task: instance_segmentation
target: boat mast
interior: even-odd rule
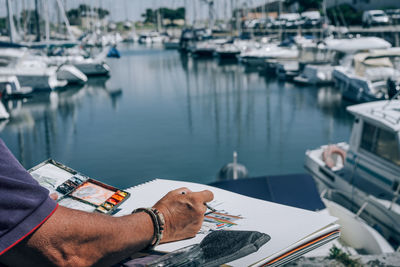
[[[36,41],[39,42],[41,41],[41,35],[40,30],[39,17],[38,8],[39,10],[39,5],[38,1],[40,0],[35,0],[35,16],[36,28],[37,34]]]
[[[209,9],[209,25],[210,31],[212,34],[212,31],[214,27],[215,20],[214,15],[214,0],[210,0],[208,1]]]
[[[279,39],[281,43],[282,41],[282,32],[283,34],[282,29],[282,22],[283,21],[279,20]],[[282,14],[282,0],[279,1],[279,7],[278,16],[279,18]]]
[[[62,0],[56,0],[58,5],[59,10],[66,26],[67,30],[71,40],[74,41],[76,41],[76,39],[72,32],[70,24],[68,19],[66,15],[64,7],[61,1]]]
[[[44,10],[45,18],[45,30],[46,46],[49,47],[50,39],[50,27],[49,14],[49,10],[48,6],[49,4],[48,0],[45,0]]]
[[[234,151],[233,156],[233,178],[234,180],[238,179],[237,166],[237,153],[238,152]]]
[[[11,43],[18,42],[19,40],[15,27],[13,17],[13,13],[11,4],[11,0],[6,0],[7,14],[8,21],[9,27],[9,33],[10,41]]]
[[[157,10],[157,31],[160,32],[161,32],[162,28],[161,21],[160,6]]]
[[[236,28],[238,33],[238,37],[242,36],[241,35],[241,21],[239,17],[240,13],[239,15],[240,10],[239,8],[239,4],[238,0],[236,0],[236,8],[235,6],[236,12],[235,11],[236,19]]]
[[[192,2],[193,14],[193,22],[192,24],[194,29],[196,22],[196,18],[197,20],[196,16],[197,12],[196,7],[196,0],[195,0]]]

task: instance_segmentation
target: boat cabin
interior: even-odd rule
[[[349,179],[359,179],[356,177],[363,177],[362,185],[359,186],[365,187],[369,185],[369,190],[377,190],[377,196],[389,200],[393,199],[393,195],[399,195],[400,188],[400,100],[394,100],[392,101],[380,101],[362,104],[348,107],[347,110],[355,116],[350,142],[345,164],[347,169],[351,174]]]

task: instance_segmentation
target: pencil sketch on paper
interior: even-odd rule
[[[228,228],[238,224],[238,220],[242,219],[244,218],[238,215],[232,215],[224,211],[215,211],[217,212],[212,212],[205,215],[204,221],[202,226],[199,232],[199,234],[207,234],[212,231],[220,230]]]

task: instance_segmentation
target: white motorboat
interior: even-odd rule
[[[237,57],[241,52],[240,48],[238,47],[233,43],[226,43],[228,44],[224,44],[216,48],[215,53],[220,59],[231,58],[236,59]]]
[[[72,60],[71,63],[83,73],[89,76],[108,75],[111,70],[108,64],[103,61],[101,61],[94,59],[88,58],[90,59],[78,58],[80,59],[75,58],[73,62]]]
[[[222,43],[219,43],[215,40],[208,40],[204,41],[194,42],[189,48],[190,53],[194,56],[197,57],[212,57],[219,46],[223,44]]]
[[[45,64],[43,62],[27,60],[11,59],[11,61],[9,57],[0,54],[0,60],[8,59],[8,64],[4,67],[0,67],[0,76],[11,76],[15,75],[18,79],[19,82],[22,87],[30,87],[34,90],[53,90],[60,87],[64,87],[68,82],[64,80],[58,80],[57,75],[57,67],[49,67]]]
[[[375,255],[385,253],[393,253],[394,251],[393,247],[388,242],[379,232],[370,226],[358,215],[352,212],[339,204],[340,202],[341,193],[330,190],[326,192],[322,197],[322,200],[327,208],[329,214],[339,219],[337,223],[341,225],[341,239],[343,243],[353,248],[361,254]]]
[[[390,48],[383,50],[373,50],[368,53],[357,53],[354,57],[352,66],[339,66],[335,68],[332,75],[336,85],[341,91],[344,98],[357,102],[364,102],[388,99],[392,96],[389,93],[388,80],[397,81],[400,77],[400,67],[399,63],[400,57],[400,48]]]
[[[281,47],[276,44],[267,44],[258,49],[252,50],[248,52],[244,52],[240,54],[240,61],[247,65],[254,66],[265,66],[267,60],[273,59],[276,60],[295,60],[298,58],[299,52],[296,46],[288,47]]]
[[[151,32],[143,33],[139,36],[138,42],[141,44],[162,44],[166,36],[162,35],[158,32],[154,31]]]
[[[347,54],[355,53],[359,51],[364,51],[378,49],[387,49],[391,47],[391,44],[385,40],[381,38],[375,37],[356,37],[358,38],[344,39],[338,39],[328,38],[324,40],[327,49],[337,51],[342,53]]]
[[[76,67],[72,65],[62,64],[64,65],[59,66],[57,70],[57,78],[60,80],[64,80],[68,81],[69,84],[79,84],[86,83],[88,79],[86,75]]]
[[[303,84],[328,84],[334,82],[334,73],[336,68],[339,69],[343,68],[347,70],[347,65],[349,65],[353,59],[353,55],[359,51],[367,51],[375,49],[387,49],[391,47],[390,43],[380,38],[374,37],[357,37],[359,38],[345,39],[337,39],[327,38],[322,42],[318,44],[302,46],[300,56],[300,60],[308,64],[304,68],[302,72],[298,76],[293,79],[296,82]],[[315,65],[313,62],[319,63]]]
[[[234,40],[232,44],[232,42],[228,42],[217,47],[215,52],[217,56],[221,59],[229,59],[233,58],[236,59],[242,52],[246,52],[260,47],[260,43],[250,40]]]
[[[328,84],[333,82],[332,76],[332,72],[335,68],[333,66],[328,64],[320,65],[309,64],[304,67],[304,68],[302,72],[297,76],[293,78],[293,81],[302,84],[308,84],[315,85]]]
[[[165,49],[179,49],[180,42],[179,38],[168,38],[164,40],[163,43]]]
[[[318,256],[325,257],[330,254],[330,249],[333,245],[350,254],[350,255],[390,253],[394,251],[392,247],[379,232],[368,225],[364,220],[354,213],[342,206],[337,200],[341,193],[331,190],[326,190],[321,194],[318,193],[313,178],[305,174],[297,174],[292,175],[269,176],[263,177],[236,179],[221,179],[211,184],[213,186],[260,199],[288,205],[321,213],[330,215],[338,218],[338,223],[341,227],[341,234],[339,239],[335,240],[329,244],[311,251],[303,256],[308,257],[313,257]]]
[[[323,192],[321,198],[326,208],[318,212],[322,213],[326,213],[339,219],[337,222],[340,226],[341,232],[340,238],[334,241],[328,246],[323,246],[304,255],[306,257],[325,257],[330,254],[330,249],[334,246],[352,256],[365,255],[378,255],[386,253],[393,253],[394,249],[384,237],[376,230],[370,226],[358,215],[345,208],[336,201],[340,201],[340,192],[331,190]]]
[[[4,106],[2,102],[0,100],[0,121],[4,120],[8,120],[10,117],[9,113],[7,111]]]
[[[61,66],[62,65],[72,65],[78,69],[78,70],[83,73],[78,76],[84,79],[80,82],[87,82],[87,77],[85,80],[83,74],[87,76],[95,76],[108,75],[110,71],[110,67],[108,65],[105,61],[106,56],[108,51],[108,46],[101,53],[94,57],[87,58],[79,54],[74,54],[63,56],[56,56],[44,57],[43,60],[47,63],[51,65]],[[70,75],[77,77],[76,72],[70,73]]]
[[[0,60],[2,60],[4,68],[0,69],[0,73],[4,75],[17,75],[22,87],[27,87],[25,86],[31,87],[36,90],[39,89],[52,89],[65,86],[65,81],[68,83],[83,83],[87,81],[87,77],[75,67],[65,62],[52,62],[48,57],[39,55],[34,55],[29,52],[29,50],[23,49],[0,49]],[[27,76],[45,72],[47,69],[47,75],[54,76],[56,77],[50,77],[50,81],[47,86],[44,81],[40,82],[38,76],[38,83],[28,84],[27,81],[32,82]],[[12,73],[15,69],[16,73]],[[55,72],[55,75],[50,73]]]
[[[19,82],[16,76],[12,75],[13,76],[0,76],[0,99],[3,98],[11,98],[16,96],[20,96],[28,94],[32,92],[32,88],[28,87],[21,87]]]
[[[400,190],[400,180],[398,174],[400,170],[400,108],[400,101],[396,100],[365,103],[348,107],[348,111],[352,113],[355,117],[353,128],[349,144],[341,143],[334,145],[328,145],[306,152],[305,167],[311,173],[318,185],[320,191],[329,188],[334,189],[342,193],[342,205],[354,212],[358,213],[366,221],[380,231],[387,240],[400,244],[400,204],[399,200]]]
[[[276,63],[275,71],[278,78],[278,79],[283,80],[293,80],[293,79],[299,72],[300,65],[298,61],[288,60],[290,61],[281,61]]]

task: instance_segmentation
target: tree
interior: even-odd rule
[[[171,9],[163,7],[162,8],[156,9],[155,10],[151,9],[146,9],[145,13],[141,16],[145,18],[144,22],[147,23],[156,23],[157,21],[157,12],[160,12],[160,16],[164,19],[174,20],[181,19],[185,19],[185,9],[186,8],[182,7],[175,9]]]
[[[1,17],[0,20],[0,35],[3,34],[8,33],[7,24],[7,18],[5,17]]]
[[[147,23],[156,23],[156,11],[155,13],[152,9],[148,8],[149,9],[146,9],[144,14],[140,15],[145,18],[144,22]]]
[[[94,8],[95,13],[97,13],[100,19],[102,19],[108,16],[109,15],[109,11],[105,9],[99,8]]]
[[[360,11],[355,10],[351,5],[347,4],[342,4],[340,5],[331,7],[327,9],[327,15],[330,21],[331,21],[336,25],[340,25],[344,26],[351,25],[360,25],[362,21],[362,12]]]
[[[285,4],[290,5],[297,3],[299,6],[299,12],[307,11],[308,10],[315,9],[319,10],[321,8],[323,0],[286,0],[285,3]]]
[[[69,21],[71,25],[79,25],[81,16],[82,17],[95,16],[98,16],[100,20],[101,19],[102,19],[109,15],[109,11],[105,9],[99,8],[92,8],[88,5],[84,4],[80,4],[78,8],[74,9],[71,9],[67,11],[67,16]]]

